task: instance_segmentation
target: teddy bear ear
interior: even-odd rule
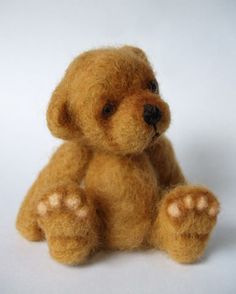
[[[149,63],[148,59],[146,55],[143,50],[137,47],[126,45],[122,47],[121,48],[121,49],[133,52],[133,53],[139,57],[144,61],[148,63]]]
[[[78,133],[78,129],[74,123],[72,113],[69,108],[68,97],[68,92],[65,80],[63,80],[56,88],[53,93],[50,101],[47,112],[47,121],[48,127],[53,135],[56,137],[67,140],[74,138],[79,135]]]

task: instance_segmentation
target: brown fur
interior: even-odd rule
[[[52,95],[47,114],[48,126],[54,136],[67,140],[56,152],[48,164],[43,170],[29,191],[20,209],[17,219],[17,228],[26,239],[37,241],[46,238],[51,256],[62,263],[75,264],[85,262],[89,255],[101,248],[118,249],[130,249],[151,246],[167,251],[171,257],[180,262],[193,262],[203,254],[206,244],[216,220],[219,204],[214,195],[205,188],[188,185],[177,163],[170,141],[163,135],[169,125],[170,119],[169,107],[162,99],[158,92],[154,94],[147,86],[150,81],[155,79],[154,74],[145,54],[141,49],[129,46],[118,48],[107,48],[85,52],[73,61],[67,70],[64,77]],[[162,114],[161,120],[154,127],[147,124],[143,118],[144,104],[152,104],[159,108]],[[112,104],[113,113],[103,113],[103,108],[106,103]]]

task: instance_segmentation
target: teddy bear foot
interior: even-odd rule
[[[160,247],[168,252],[168,253],[172,258],[181,263],[192,263],[201,257],[204,252],[205,248],[211,232],[216,222],[216,218],[219,210],[219,203],[213,194],[206,189],[200,187],[180,186],[169,192],[164,198],[160,208],[159,218],[158,222],[159,226],[157,230],[160,238]]]
[[[85,197],[78,194],[72,194],[64,195],[57,193],[51,193],[43,198],[38,204],[37,208],[38,218],[38,223],[40,227],[44,232],[48,243],[50,255],[59,262],[71,265],[80,264],[86,261],[87,257],[98,247],[98,234],[97,229],[96,214],[93,206],[86,201]]]

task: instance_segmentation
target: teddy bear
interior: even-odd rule
[[[185,178],[178,163],[171,143],[164,133],[170,125],[170,112],[168,104],[162,99],[153,69],[144,51],[136,47],[127,45],[120,47],[112,47],[90,50],[79,55],[69,66],[59,84],[53,92],[47,111],[47,123],[52,134],[64,141],[41,172],[24,199],[18,214],[16,224],[18,230],[27,240],[38,241],[46,239],[51,257],[64,264],[73,265],[85,263],[91,255],[100,250],[129,250],[154,248],[165,251],[171,258],[180,263],[193,263],[203,255],[208,241],[216,222],[219,209],[219,201],[206,187],[191,185]]]

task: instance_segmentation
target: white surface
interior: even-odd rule
[[[235,186],[236,162],[235,158],[236,142],[236,79],[236,1],[147,1],[67,1],[11,1],[0,1],[0,115],[1,137],[0,152],[1,156],[0,175],[0,293],[107,293],[111,294],[168,293],[236,293],[236,218],[235,209],[236,205]],[[75,55],[84,50],[102,45],[115,45],[124,43],[135,44],[146,50],[158,74],[161,90],[172,110],[172,125],[168,133],[176,148],[176,152],[186,174],[192,182],[208,185],[219,197],[222,204],[222,209],[218,224],[204,259],[198,264],[188,266],[178,265],[161,252],[155,251],[132,253],[122,253],[99,254],[86,266],[72,268],[60,265],[48,256],[46,243],[30,243],[19,236],[14,227],[15,216],[26,191],[59,142],[52,138],[46,127],[45,118],[45,111],[50,94],[62,75],[67,65]]]

